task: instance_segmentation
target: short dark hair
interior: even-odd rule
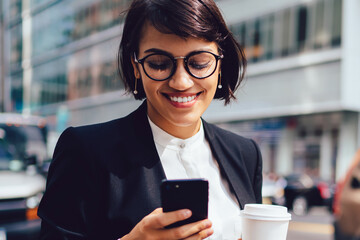
[[[220,53],[224,55],[221,64],[221,83],[223,87],[217,90],[214,97],[216,99],[224,99],[227,105],[231,99],[235,99],[234,93],[239,86],[244,77],[246,65],[246,60],[244,52],[242,48],[228,28],[216,4],[213,0],[133,0],[126,17],[124,25],[122,39],[119,47],[118,58],[118,68],[120,76],[124,83],[125,89],[129,92],[134,91],[135,83],[134,69],[131,60],[134,53],[138,54],[139,43],[142,33],[144,24],[148,22],[154,26],[159,32],[173,34],[185,38],[193,37],[217,43]],[[137,88],[138,93],[134,95],[135,99],[144,99],[146,96],[141,81],[137,81]]]

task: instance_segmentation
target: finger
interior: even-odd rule
[[[156,208],[152,213],[151,211],[150,215],[163,213],[163,209],[161,208]]]
[[[166,231],[168,231],[171,238],[178,239],[185,239],[191,236],[193,236],[198,235],[196,236],[201,238],[198,239],[203,239],[202,237],[207,237],[209,233],[210,232],[206,230],[211,230],[211,232],[210,236],[212,233],[212,229],[211,228],[212,224],[210,220],[206,219],[204,220],[188,224],[175,228],[173,228]]]
[[[159,229],[169,225],[176,222],[184,220],[190,217],[191,215],[192,214],[190,210],[186,209],[185,209],[169,212],[164,213],[161,208],[155,210],[149,215],[148,216],[147,223],[150,227]]]
[[[207,238],[212,235],[214,231],[213,230],[212,228],[207,228],[209,229],[206,229],[202,231],[198,232],[198,233],[186,238],[183,239],[185,240],[201,240]]]

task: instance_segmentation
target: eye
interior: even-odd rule
[[[161,71],[167,70],[172,68],[172,62],[170,58],[166,56],[162,55],[151,55],[145,60],[145,64],[147,68],[154,70]]]
[[[208,67],[210,63],[210,61],[201,61],[203,62],[195,61],[189,61],[188,65],[190,66],[188,67],[195,69],[200,70]]]
[[[170,64],[165,62],[147,62],[147,63],[149,67],[150,68],[151,68],[155,70],[165,70],[170,68]]]
[[[189,68],[191,68],[195,70],[201,70],[206,69],[212,66],[212,65],[215,61],[215,59],[213,55],[209,53],[205,52],[203,53],[196,54],[190,57],[188,63]]]

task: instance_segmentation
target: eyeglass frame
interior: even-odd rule
[[[184,67],[188,74],[193,77],[197,79],[204,79],[209,77],[214,74],[216,70],[218,65],[218,61],[224,58],[224,54],[218,55],[217,54],[207,51],[194,51],[187,54],[189,55],[175,57],[165,52],[158,52],[152,53],[140,59],[137,59],[135,51],[134,54],[134,59],[135,63],[140,63],[146,76],[155,81],[164,81],[169,79],[175,74],[177,67],[177,59],[183,59],[184,63]],[[149,57],[154,55],[163,55],[169,57],[173,62],[173,67],[170,74],[167,78],[161,80],[152,78],[146,71],[144,65],[144,61]],[[201,53],[209,53],[214,56],[216,60],[215,67],[211,74],[205,77],[198,77],[191,73],[188,66],[188,59],[192,56]]]

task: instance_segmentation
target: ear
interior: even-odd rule
[[[135,62],[134,57],[135,56],[131,56],[131,61],[134,71],[134,75],[136,79],[140,79],[141,77],[138,67],[138,63]]]

